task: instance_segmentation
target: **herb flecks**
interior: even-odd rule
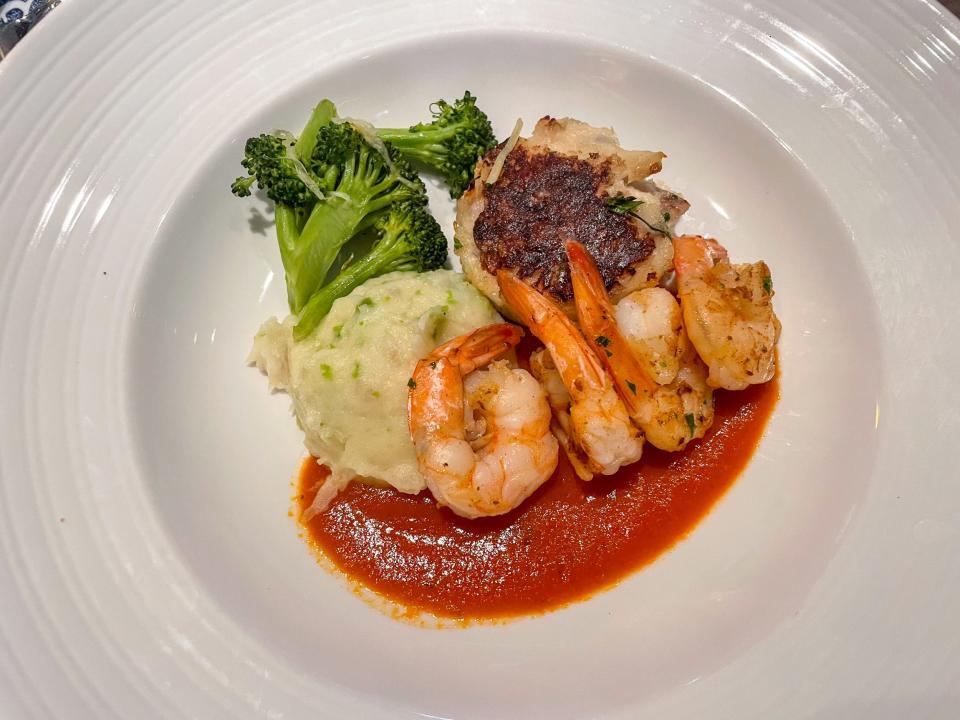
[[[327,364],[320,364],[320,369],[322,377],[328,380],[333,379],[333,374],[331,366]]]
[[[762,286],[764,291],[767,295],[771,295],[773,291],[772,284],[772,278],[769,276],[765,276],[762,281]]]
[[[605,348],[610,345],[610,339],[602,335],[596,337],[595,342],[600,346]]]
[[[632,215],[637,208],[645,202],[632,196],[619,194],[611,197],[606,200],[606,206],[612,211],[621,215]]]
[[[672,239],[673,235],[667,226],[657,226],[652,224],[636,212],[636,209],[645,202],[632,196],[617,194],[619,195],[609,197],[605,203],[608,209],[617,214],[625,216],[629,216],[639,220],[651,230],[662,234],[668,238]],[[664,223],[669,223],[671,216],[669,212],[665,212],[662,216]]]
[[[417,385],[416,381],[412,378],[409,378],[407,382],[407,387],[411,389],[415,389]]]
[[[637,393],[637,385],[632,382],[628,380],[627,379],[626,383],[629,388],[634,395],[638,394]]]
[[[686,413],[684,416],[688,427],[691,438],[693,437],[696,431],[696,424],[694,415],[691,413]]]

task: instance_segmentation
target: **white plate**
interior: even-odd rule
[[[0,709],[5,716],[55,718],[432,717],[872,718],[953,717],[960,700],[960,488],[952,448],[960,428],[954,284],[960,264],[960,24],[934,4],[884,2],[747,4],[717,0],[666,3],[428,2],[409,3],[205,2],[188,17],[166,3],[72,0],[53,13],[0,67]],[[246,135],[275,126],[296,127],[314,101],[328,94],[345,113],[400,125],[422,117],[430,100],[475,91],[503,136],[519,114],[529,125],[546,113],[614,125],[626,145],[667,151],[663,178],[694,203],[684,227],[720,236],[736,259],[765,258],[773,267],[783,328],[783,397],[751,467],[687,541],[613,590],[558,612],[505,625],[441,631],[402,625],[369,608],[315,564],[286,511],[301,445],[284,396],[268,396],[263,379],[243,364],[251,335],[263,318],[284,311],[282,276],[271,233],[228,191]],[[435,192],[437,213],[451,212]]]

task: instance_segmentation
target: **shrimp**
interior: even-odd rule
[[[570,409],[571,405],[571,397],[565,386],[548,350],[543,347],[531,353],[529,360],[530,370],[532,374],[545,390],[552,412],[551,430],[564,448],[577,476],[585,480],[591,479],[593,475],[587,455],[581,447],[573,441],[573,433]]]
[[[408,422],[421,474],[438,504],[447,506],[456,514],[469,519],[504,514],[516,508],[552,475],[558,460],[558,442],[550,432],[551,413],[544,391],[527,370],[510,368],[506,361],[494,361],[486,370],[479,369],[514,347],[522,335],[520,328],[504,323],[484,327],[449,341],[419,361],[409,384]]]
[[[772,306],[773,291],[770,270],[764,262],[734,265],[729,262],[726,250],[717,241],[696,236],[681,236],[673,239],[676,277],[685,326],[696,351],[709,369],[708,383],[711,387],[738,390],[773,379],[776,369],[776,346],[782,328]]]
[[[498,274],[498,283],[509,306],[544,344],[550,355],[552,368],[558,375],[570,398],[568,411],[568,429],[560,436],[575,468],[582,480],[589,480],[597,473],[607,475],[614,473],[621,467],[639,460],[643,447],[643,437],[638,434],[608,375],[594,356],[583,337],[558,305],[516,277],[501,270]]]
[[[587,336],[594,338],[593,349],[598,358],[607,368],[633,421],[656,448],[671,451],[682,450],[691,440],[702,437],[712,424],[714,415],[712,391],[706,384],[706,368],[696,355],[684,333],[678,305],[667,290],[655,290],[656,298],[633,299],[628,312],[622,313],[611,305],[599,272],[592,258],[582,245],[571,241],[566,244],[578,316],[582,329]],[[662,383],[656,381],[665,375],[656,373],[649,360],[658,356],[672,358],[676,368],[671,379]],[[636,353],[637,342],[629,342],[627,337],[644,338],[640,351]]]
[[[647,439],[657,448],[669,451],[681,451],[691,440],[702,438],[713,424],[715,413],[714,409],[713,388],[707,384],[708,371],[687,337],[682,327],[678,336],[679,368],[675,379],[668,384],[660,386],[653,394],[651,416],[645,431]]]
[[[614,307],[616,322],[632,352],[641,363],[649,376],[659,385],[667,385],[675,379],[680,369],[682,350],[680,339],[683,333],[682,317],[680,308],[673,295],[665,288],[655,287],[638,290],[621,299]]]

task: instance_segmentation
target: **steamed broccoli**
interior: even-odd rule
[[[310,208],[322,194],[316,179],[310,176],[305,166],[313,154],[319,129],[331,122],[336,115],[335,105],[328,100],[323,100],[314,109],[299,139],[281,131],[250,138],[246,141],[241,165],[247,170],[248,176],[237,178],[231,186],[232,192],[239,197],[249,196],[255,181],[273,202],[293,208]]]
[[[387,213],[380,216],[375,225],[378,237],[369,252],[342,269],[336,277],[314,294],[306,305],[294,330],[294,336],[297,341],[308,336],[327,313],[336,299],[346,295],[369,279],[394,271],[409,270],[421,272],[439,268],[445,263],[447,255],[447,241],[438,223],[421,202],[408,201],[390,206]]]
[[[433,122],[414,125],[408,128],[377,129],[377,135],[394,146],[409,160],[421,162],[441,175],[448,186],[452,198],[459,198],[472,181],[476,162],[497,143],[489,119],[476,105],[476,98],[466,91],[462,99],[455,101],[452,105],[441,99],[432,105]]]
[[[300,277],[298,257],[302,245],[300,235],[301,228],[323,194],[318,179],[312,176],[305,165],[314,152],[316,135],[321,127],[330,123],[337,113],[332,101],[324,100],[315,107],[299,140],[286,133],[263,134],[247,140],[244,150],[244,158],[241,163],[250,175],[235,180],[231,186],[232,192],[239,197],[248,197],[255,182],[275,204],[276,232],[285,271],[289,307],[295,312],[307,301],[310,282]]]
[[[426,205],[427,199],[425,187],[419,177],[393,147],[385,145],[386,159],[382,150],[373,147],[355,127],[346,121],[327,125],[319,129],[315,147],[308,167],[312,175],[322,179],[326,199],[317,204],[302,227],[300,244],[303,249],[302,261],[306,270],[317,282],[310,287],[298,310],[322,284],[342,247],[352,238],[370,228],[394,204],[404,202]]]
[[[232,192],[239,197],[245,197],[251,195],[251,186],[257,181],[268,197],[276,203],[282,203],[292,207],[301,207],[312,205],[317,199],[298,176],[294,168],[295,158],[287,154],[288,146],[293,146],[295,142],[285,140],[275,135],[263,134],[246,140],[242,165],[251,174],[247,177],[237,178],[231,186]]]
[[[425,188],[417,175],[395,149],[373,137],[374,148],[352,124],[336,120],[336,109],[332,102],[325,100],[317,105],[299,138],[280,132],[248,139],[242,164],[250,174],[233,182],[232,191],[239,196],[247,196],[254,181],[276,205],[276,230],[284,269],[290,310],[298,314],[313,294],[322,286],[341,248],[353,237],[374,225],[376,221],[392,204],[403,201],[426,204]]]

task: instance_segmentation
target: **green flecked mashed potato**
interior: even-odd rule
[[[359,476],[384,481],[403,492],[416,493],[425,488],[407,429],[407,385],[417,361],[441,343],[481,326],[502,321],[490,302],[460,274],[445,269],[425,273],[395,272],[369,281],[335,303],[316,331],[304,341],[293,342],[291,318],[280,324],[274,317],[266,322],[255,337],[251,359],[268,376],[271,387],[288,391],[309,452],[331,467],[337,485]]]

